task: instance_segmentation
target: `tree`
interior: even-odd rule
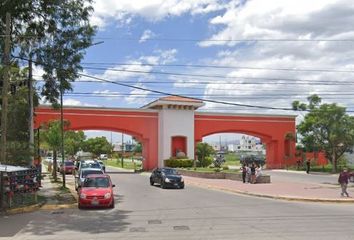
[[[11,43],[12,47],[11,54],[26,58],[34,58],[36,65],[40,64],[43,68],[44,72],[43,78],[45,82],[42,88],[42,95],[52,103],[57,103],[61,91],[71,90],[71,86],[70,82],[75,80],[78,76],[78,71],[82,70],[80,63],[84,55],[85,49],[92,45],[92,38],[95,33],[95,28],[90,25],[89,18],[93,10],[91,6],[92,0],[62,0],[58,1],[48,0],[12,0],[0,2],[0,35],[5,35],[5,12],[11,13]],[[0,36],[0,53],[3,53],[3,45],[4,38]]]
[[[210,164],[209,162],[211,161],[207,161],[207,158],[211,155],[215,153],[214,149],[207,143],[201,142],[197,144],[197,146],[196,153],[201,167],[206,167]]]
[[[42,135],[44,140],[46,141],[50,148],[53,152],[53,169],[52,173],[55,181],[57,181],[57,152],[60,151],[62,138],[61,137],[61,123],[57,119],[46,124],[47,125],[43,128],[47,130],[45,131],[44,131]],[[64,121],[64,126],[68,127],[69,126],[69,122],[68,121]]]
[[[331,162],[333,167],[332,171],[337,172],[337,164],[339,159],[345,152],[350,151],[354,144],[354,117],[346,114],[346,108],[338,106],[334,103],[330,104],[321,104],[321,98],[316,95],[308,96],[308,104],[301,103],[298,101],[293,102],[293,106],[294,110],[305,110],[309,111],[302,122],[297,127],[298,131],[302,136],[301,141],[306,149],[312,151],[315,149],[325,152],[326,156]]]
[[[98,137],[94,138],[91,138],[84,141],[83,146],[83,150],[87,152],[91,152],[92,153],[97,157],[101,154],[109,153],[113,150],[113,146],[110,144],[106,138],[107,137]]]
[[[86,138],[86,137],[83,131],[65,131],[64,137],[65,137],[64,143],[64,147],[66,154],[73,156],[74,155],[79,151],[82,150],[83,144]]]
[[[142,144],[139,142],[137,142],[135,146],[133,151],[136,153],[142,153]]]
[[[11,67],[10,76],[11,95],[9,92],[8,98],[9,102],[7,115],[8,119],[7,138],[8,142],[7,149],[7,163],[17,165],[28,166],[34,153],[30,151],[29,138],[29,116],[28,93],[27,83],[28,69],[19,67],[18,63],[14,62]],[[38,97],[35,93],[34,98],[34,106],[38,105]],[[0,66],[0,82],[2,82],[3,68]]]

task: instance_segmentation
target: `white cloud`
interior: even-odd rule
[[[157,35],[150,30],[148,29],[144,31],[139,41],[139,43],[142,43],[149,39],[153,38]]]
[[[149,74],[154,68],[153,64],[154,65],[159,64],[165,64],[173,62],[177,60],[176,55],[178,51],[175,49],[170,49],[166,50],[158,50],[154,51],[155,55],[146,55],[142,56],[137,59],[131,59],[124,62],[128,65],[119,65],[115,66],[111,69],[106,70],[103,74],[95,76],[98,77],[113,81],[124,80],[133,79],[131,78],[138,79],[149,79],[154,77]]]
[[[206,47],[218,45],[223,45],[224,50],[218,52],[215,59],[207,59],[204,63],[212,65],[233,66],[240,66],[266,69],[244,69],[236,68],[220,74],[238,79],[227,79],[227,81],[239,81],[231,85],[215,84],[216,82],[206,85],[205,90],[205,95],[214,94],[230,97],[228,101],[238,102],[246,104],[290,108],[293,100],[306,101],[306,96],[315,93],[319,94],[325,102],[337,102],[342,105],[353,107],[352,100],[343,98],[339,93],[348,92],[348,82],[352,81],[352,74],[345,73],[318,71],[277,71],[269,69],[287,68],[294,69],[353,69],[354,53],[351,42],[320,41],[316,42],[296,41],[258,41],[248,42],[216,41],[202,41],[199,46]],[[255,0],[246,2],[243,6],[234,1],[230,2],[226,11],[220,15],[213,17],[210,21],[210,26],[218,26],[213,35],[208,40],[249,39],[354,39],[354,32],[352,26],[354,19],[354,6],[350,0],[299,1],[287,0],[276,0],[270,1]],[[347,85],[328,85],[332,82],[347,83]],[[216,109],[217,105],[209,103],[205,107]],[[328,93],[338,93],[329,97]],[[316,84],[316,81],[328,84]],[[292,113],[288,112],[278,111],[278,113]],[[252,85],[246,84],[252,82],[257,84]],[[218,71],[214,70],[214,74],[218,74]],[[282,81],[271,79],[285,79]],[[255,113],[261,110],[254,110]]]
[[[65,106],[87,106],[96,107],[99,105],[91,104],[84,103],[80,101],[75,99],[70,99],[70,98],[68,99],[64,99],[63,104]]]
[[[133,0],[135,1],[127,0],[96,0],[93,6],[95,11],[91,20],[93,24],[95,24],[100,27],[104,27],[107,22],[111,19],[113,19],[119,22],[129,23],[133,17],[138,16],[152,22],[161,20],[168,17],[175,16],[180,16],[188,13],[192,15],[200,14],[204,14],[222,9],[225,7],[224,1],[220,0],[147,0]]]
[[[125,97],[125,101],[126,101],[130,104],[134,103],[135,104],[145,105],[146,104],[150,101],[145,98],[148,96],[149,93],[150,92],[139,89],[133,89],[130,93],[131,95],[127,97]],[[144,88],[144,85],[142,84],[137,84],[136,87]]]

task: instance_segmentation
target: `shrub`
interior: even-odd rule
[[[210,157],[206,157],[205,156],[204,161],[202,159],[198,159],[198,160],[197,162],[199,167],[206,167],[210,165],[211,165],[212,161],[213,163],[213,158],[209,156]]]
[[[229,167],[227,166],[223,166],[222,169],[225,170],[229,170]]]
[[[192,159],[176,159],[172,158],[174,159],[168,159],[164,160],[164,164],[166,167],[179,168],[184,168],[193,167],[193,164],[194,160]]]
[[[221,172],[220,168],[216,168],[215,167],[214,172]]]

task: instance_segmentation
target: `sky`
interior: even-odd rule
[[[94,43],[104,42],[88,48],[83,63],[85,74],[111,81],[128,84],[134,87],[124,87],[114,84],[98,82],[87,82],[88,78],[82,78],[73,83],[73,92],[65,93],[64,104],[69,105],[138,108],[162,96],[158,94],[133,88],[137,87],[162,92],[226,102],[228,104],[218,104],[209,102],[199,111],[269,114],[285,114],[298,115],[299,122],[305,113],[270,108],[291,108],[291,104],[295,99],[306,103],[306,98],[312,94],[317,94],[327,103],[335,102],[346,107],[351,115],[354,110],[354,27],[354,4],[352,0],[323,0],[319,1],[297,0],[232,0],[228,1],[218,0],[133,0],[96,0],[93,6],[94,12],[90,21],[99,28]],[[122,137],[118,134],[113,134],[114,142]],[[96,131],[90,131],[89,136],[101,135]],[[245,107],[241,105],[248,105],[256,107]],[[111,133],[105,133],[108,139]]]

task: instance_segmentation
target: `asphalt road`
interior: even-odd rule
[[[326,240],[341,239],[354,239],[354,206],[350,204],[324,204],[291,202],[243,196],[217,191],[188,186],[184,190],[164,189],[149,185],[148,176],[144,175],[124,173],[111,173],[112,180],[117,187],[115,190],[116,208],[112,210],[82,210],[74,209],[58,210],[50,212],[43,211],[0,218],[0,239],[49,239],[86,239],[190,239],[255,239],[259,240],[316,239]]]

